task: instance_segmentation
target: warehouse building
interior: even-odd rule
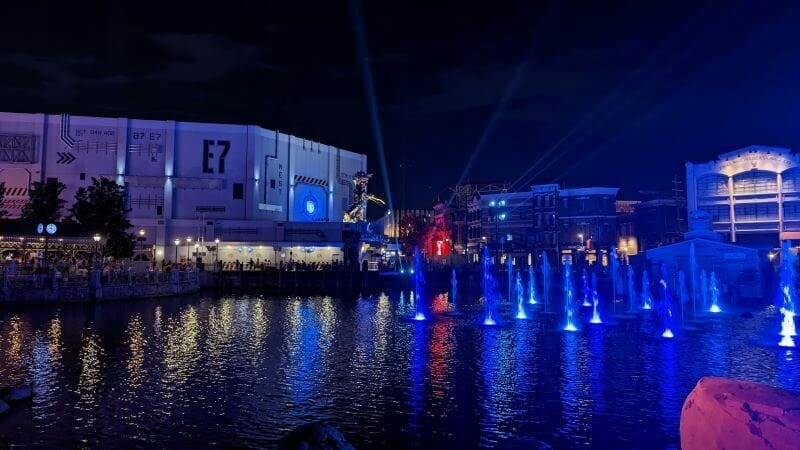
[[[188,255],[208,258],[207,244],[219,238],[221,243],[216,258],[271,261],[277,264],[279,259],[329,262],[340,257],[347,232],[357,232],[366,225],[342,223],[343,213],[353,200],[353,178],[356,173],[368,170],[366,156],[257,126],[42,114],[0,113],[0,181],[6,183],[7,192],[3,207],[11,217],[19,216],[33,181],[57,180],[67,185],[63,197],[70,207],[77,189],[90,185],[92,177],[107,177],[125,186],[131,211],[129,217],[157,259],[181,259]]]

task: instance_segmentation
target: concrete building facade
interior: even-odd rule
[[[686,163],[687,208],[690,216],[695,210],[707,211],[711,216],[713,230],[722,234],[727,241],[758,247],[770,248],[777,247],[779,240],[800,238],[800,159],[787,148],[767,147],[754,145],[720,155],[718,159],[704,163]]]
[[[67,185],[63,197],[70,206],[78,189],[90,184],[92,177],[107,177],[126,187],[130,211],[129,216],[136,229],[144,230],[148,243],[161,258],[172,259],[173,248],[177,255],[192,253],[197,243],[219,239],[227,243],[232,257],[249,259],[261,245],[261,260],[272,260],[283,254],[299,258],[312,254],[321,260],[328,260],[340,251],[343,229],[358,226],[341,224],[343,211],[352,202],[354,173],[368,169],[366,156],[257,126],[41,114],[0,113],[0,180],[6,183],[7,192],[4,207],[12,217],[18,216],[33,181],[57,180]]]

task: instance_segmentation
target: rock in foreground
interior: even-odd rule
[[[680,421],[680,433],[681,447],[685,450],[717,449],[736,450],[783,449],[796,448],[800,440],[800,394],[790,392],[756,383],[713,377],[703,377],[687,398],[683,406]]]
[[[278,448],[282,450],[354,450],[354,447],[347,441],[339,430],[332,426],[321,422],[301,426],[295,429],[281,441]]]

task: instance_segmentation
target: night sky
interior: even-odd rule
[[[639,2],[551,2],[365,1],[361,8],[395,207],[430,207],[439,193],[446,199],[446,187],[460,179],[517,181],[516,187],[558,181],[570,186],[620,186],[627,197],[639,189],[670,189],[673,177],[682,175],[685,160],[706,161],[725,151],[752,144],[799,147],[800,136],[800,8],[777,2]],[[368,154],[375,177],[370,189],[385,194],[364,85],[350,1],[313,2],[134,2],[41,2],[37,7],[21,1],[4,4],[0,40],[0,110],[256,124]],[[478,151],[467,174],[467,160]]]

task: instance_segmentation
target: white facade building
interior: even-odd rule
[[[256,126],[40,114],[0,113],[0,181],[5,182],[7,191],[3,207],[14,217],[19,215],[32,182],[55,179],[67,185],[63,196],[69,208],[78,188],[91,184],[91,178],[104,176],[124,185],[129,197],[129,217],[137,230],[144,230],[148,246],[155,249],[158,259],[187,255],[199,241],[209,243],[218,238],[223,242],[219,258],[277,260],[280,252],[288,258],[329,261],[341,252],[342,231],[358,225],[341,223],[343,210],[352,202],[353,174],[367,170],[366,156]]]
[[[796,154],[785,148],[758,146],[750,146],[720,155],[718,159],[705,163],[686,163],[688,209],[690,216],[694,211],[703,210],[710,214],[714,231],[721,232],[728,241],[761,247],[776,247],[779,240],[800,238],[800,160]]]

